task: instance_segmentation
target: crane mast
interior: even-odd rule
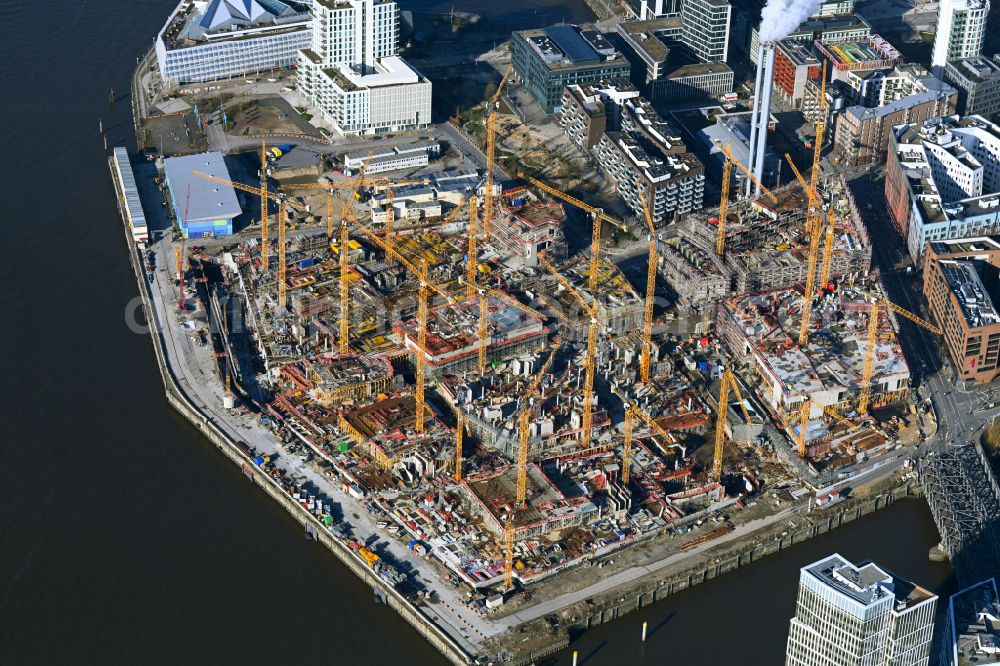
[[[743,415],[748,425],[752,422],[734,375],[727,365],[723,374],[720,389],[715,435],[715,442],[712,471],[712,478],[717,481],[721,480],[725,435],[725,427],[728,421],[728,406],[730,389],[736,394]]]
[[[491,229],[494,206],[494,196],[493,192],[494,182],[495,154],[495,108],[500,95],[509,78],[513,68],[512,62],[508,67],[489,104],[486,128],[486,175],[484,199],[483,226],[484,237],[488,238],[491,233]]]
[[[518,413],[518,423],[519,443],[517,455],[517,471],[516,504],[517,509],[524,508],[526,500],[527,471],[530,436],[530,425],[531,401],[541,382],[550,367],[558,347],[557,340],[553,345],[547,358],[533,380],[531,384],[524,393],[524,399],[529,403]]]
[[[800,408],[800,434],[798,444],[798,454],[799,458],[806,458],[806,449],[808,437],[808,428],[810,417],[811,404],[809,398],[805,398]]]
[[[656,241],[656,234],[651,214],[646,200],[641,198],[644,215],[650,236],[648,255],[647,278],[644,307],[644,313],[640,362],[640,377],[643,382],[649,381],[651,356],[653,313],[655,295],[657,262]],[[637,179],[637,191],[640,186]]]
[[[266,148],[266,141],[261,141],[261,184],[260,188],[261,208],[261,264],[263,272],[267,272],[269,268],[269,241],[268,218],[268,164]]]
[[[719,209],[718,225],[716,239],[716,254],[720,257],[724,255],[725,245],[725,232],[729,206],[731,173],[733,163],[730,158],[731,152],[731,141],[727,143],[726,157],[723,168],[721,183],[721,191]]]
[[[590,323],[588,327],[587,346],[585,365],[585,378],[582,423],[582,440],[585,445],[589,445],[592,434],[594,383],[596,367],[596,355],[598,328],[598,314],[596,306],[586,301],[580,292],[549,263],[543,254],[539,254],[539,261],[556,279],[580,304],[590,318]]]
[[[874,367],[875,339],[877,335],[878,318],[881,308],[886,308],[933,333],[943,336],[943,329],[921,318],[884,297],[868,293],[867,296],[875,300],[871,305],[870,316],[867,334],[866,350],[861,384],[862,385],[858,408],[858,412],[862,414],[867,413],[870,405],[870,400]]]
[[[428,267],[427,260],[423,259],[421,263],[420,284],[418,294],[418,336],[416,360],[416,385],[415,389],[416,405],[416,412],[415,429],[417,433],[424,433],[424,424],[426,356],[425,352],[428,317],[428,290],[427,277]]]
[[[872,304],[869,316],[869,323],[867,331],[866,350],[864,361],[862,381],[862,388],[859,401],[858,412],[862,414],[868,413],[874,364],[875,339],[877,334],[879,313],[879,304]]]
[[[716,255],[723,256],[725,249],[725,226],[728,215],[730,182],[732,165],[738,167],[752,183],[760,187],[761,192],[774,202],[778,201],[777,196],[762,184],[747,167],[734,157],[731,151],[731,142],[724,146],[717,140],[716,145],[726,158],[723,173],[723,193],[720,199],[720,209],[719,224],[716,236]]]

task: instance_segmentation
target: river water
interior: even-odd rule
[[[0,62],[4,138],[3,255],[0,261],[0,347],[3,351],[2,403],[4,477],[0,491],[0,664],[133,664],[442,663],[439,656],[322,548],[303,539],[300,526],[258,492],[166,404],[149,340],[128,330],[124,316],[136,294],[98,129],[101,118],[112,146],[128,144],[132,133],[127,96],[134,59],[145,52],[175,0],[7,0],[0,5],[4,57]],[[949,567],[927,563],[926,552],[937,540],[924,504],[908,501],[833,534],[825,536],[585,635],[575,646],[588,664],[652,663],[693,664],[723,649],[745,664],[778,664],[793,602],[797,567],[835,550],[856,558],[871,557],[930,588],[947,584]],[[478,1],[455,8],[484,13],[495,24],[516,28],[587,17],[583,4]],[[650,620],[651,640],[640,649],[637,638],[641,619]],[[408,7],[418,11],[448,12],[452,3],[440,2]],[[107,102],[112,86],[119,99],[113,107]]]

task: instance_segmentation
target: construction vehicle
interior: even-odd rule
[[[731,173],[732,166],[737,166],[746,176],[750,182],[758,186],[762,192],[770,198],[773,203],[778,201],[776,195],[763,185],[753,174],[749,169],[733,156],[730,142],[725,147],[717,140],[716,145],[726,158],[724,165],[722,179],[722,190],[720,200],[720,208],[716,239],[716,252],[719,257],[723,256],[725,249],[725,234],[728,215]]]
[[[715,435],[715,442],[712,472],[712,480],[721,481],[725,434],[725,428],[728,421],[728,403],[730,389],[736,394],[744,417],[748,424],[752,423],[734,375],[727,365],[723,374],[720,389]]]
[[[589,303],[578,290],[549,263],[544,254],[540,253],[538,257],[540,263],[555,277],[559,284],[577,300],[590,318],[588,329],[585,369],[585,379],[582,422],[582,442],[585,447],[590,445],[592,433],[593,403],[598,327],[598,314],[596,304]]]
[[[589,213],[592,217],[592,234],[589,272],[588,279],[588,288],[593,292],[596,288],[597,270],[600,253],[600,243],[602,231],[602,222],[606,221],[618,226],[622,231],[627,231],[627,225],[622,221],[604,213],[602,209],[591,206],[572,196],[523,173],[518,173],[519,177],[529,182],[548,194]]]
[[[489,238],[491,231],[492,220],[494,205],[494,194],[495,144],[496,138],[495,125],[496,107],[501,93],[509,78],[513,68],[512,62],[507,68],[502,79],[489,103],[487,111],[486,128],[486,176],[485,185],[483,219],[482,218],[484,237]]]
[[[867,332],[866,347],[858,409],[859,414],[866,414],[869,410],[874,368],[875,341],[878,329],[878,320],[881,308],[886,308],[916,324],[938,335],[943,335],[942,329],[899,306],[882,296],[875,294],[868,293],[865,295],[873,300],[871,307]]]

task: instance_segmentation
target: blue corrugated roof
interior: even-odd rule
[[[600,61],[600,56],[580,35],[572,25],[557,25],[545,28],[544,32],[574,64],[581,64]]]

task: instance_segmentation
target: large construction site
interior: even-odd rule
[[[375,568],[379,558],[324,499],[339,492],[363,505],[384,537],[425,558],[440,579],[463,591],[470,612],[483,617],[523,604],[563,571],[613,553],[627,562],[630,545],[656,543],[666,553],[679,553],[719,538],[769,511],[755,500],[783,488],[828,502],[834,482],[904,442],[902,431],[921,427],[909,398],[910,372],[897,338],[900,317],[934,328],[888,301],[871,263],[871,243],[845,181],[821,176],[818,156],[807,174],[772,193],[727,151],[719,209],[654,224],[651,214],[625,221],[539,180],[510,178],[494,164],[494,104],[487,105],[486,168],[400,173],[441,153],[437,144],[343,155],[342,165],[313,176],[282,167],[268,144],[240,156],[260,180],[192,169],[185,187],[169,159],[157,162],[177,228],[173,240],[178,318],[195,337],[200,316],[208,318],[225,410],[255,414],[285,448],[282,453],[247,450],[254,463],[278,479],[292,457],[323,482],[310,492],[288,486],[311,505],[336,537],[351,545]],[[245,221],[225,237],[194,241],[191,197],[201,180],[209,198],[238,192]],[[614,229],[630,232],[633,252],[647,255],[643,282],[632,284],[601,241]],[[655,300],[658,286],[674,294],[668,316],[698,315],[708,322],[693,338],[660,330],[664,307]],[[589,246],[574,252],[566,241],[574,217],[590,225]],[[383,556],[379,575],[406,590],[418,589]],[[756,192],[729,192],[731,171],[739,168]]]

